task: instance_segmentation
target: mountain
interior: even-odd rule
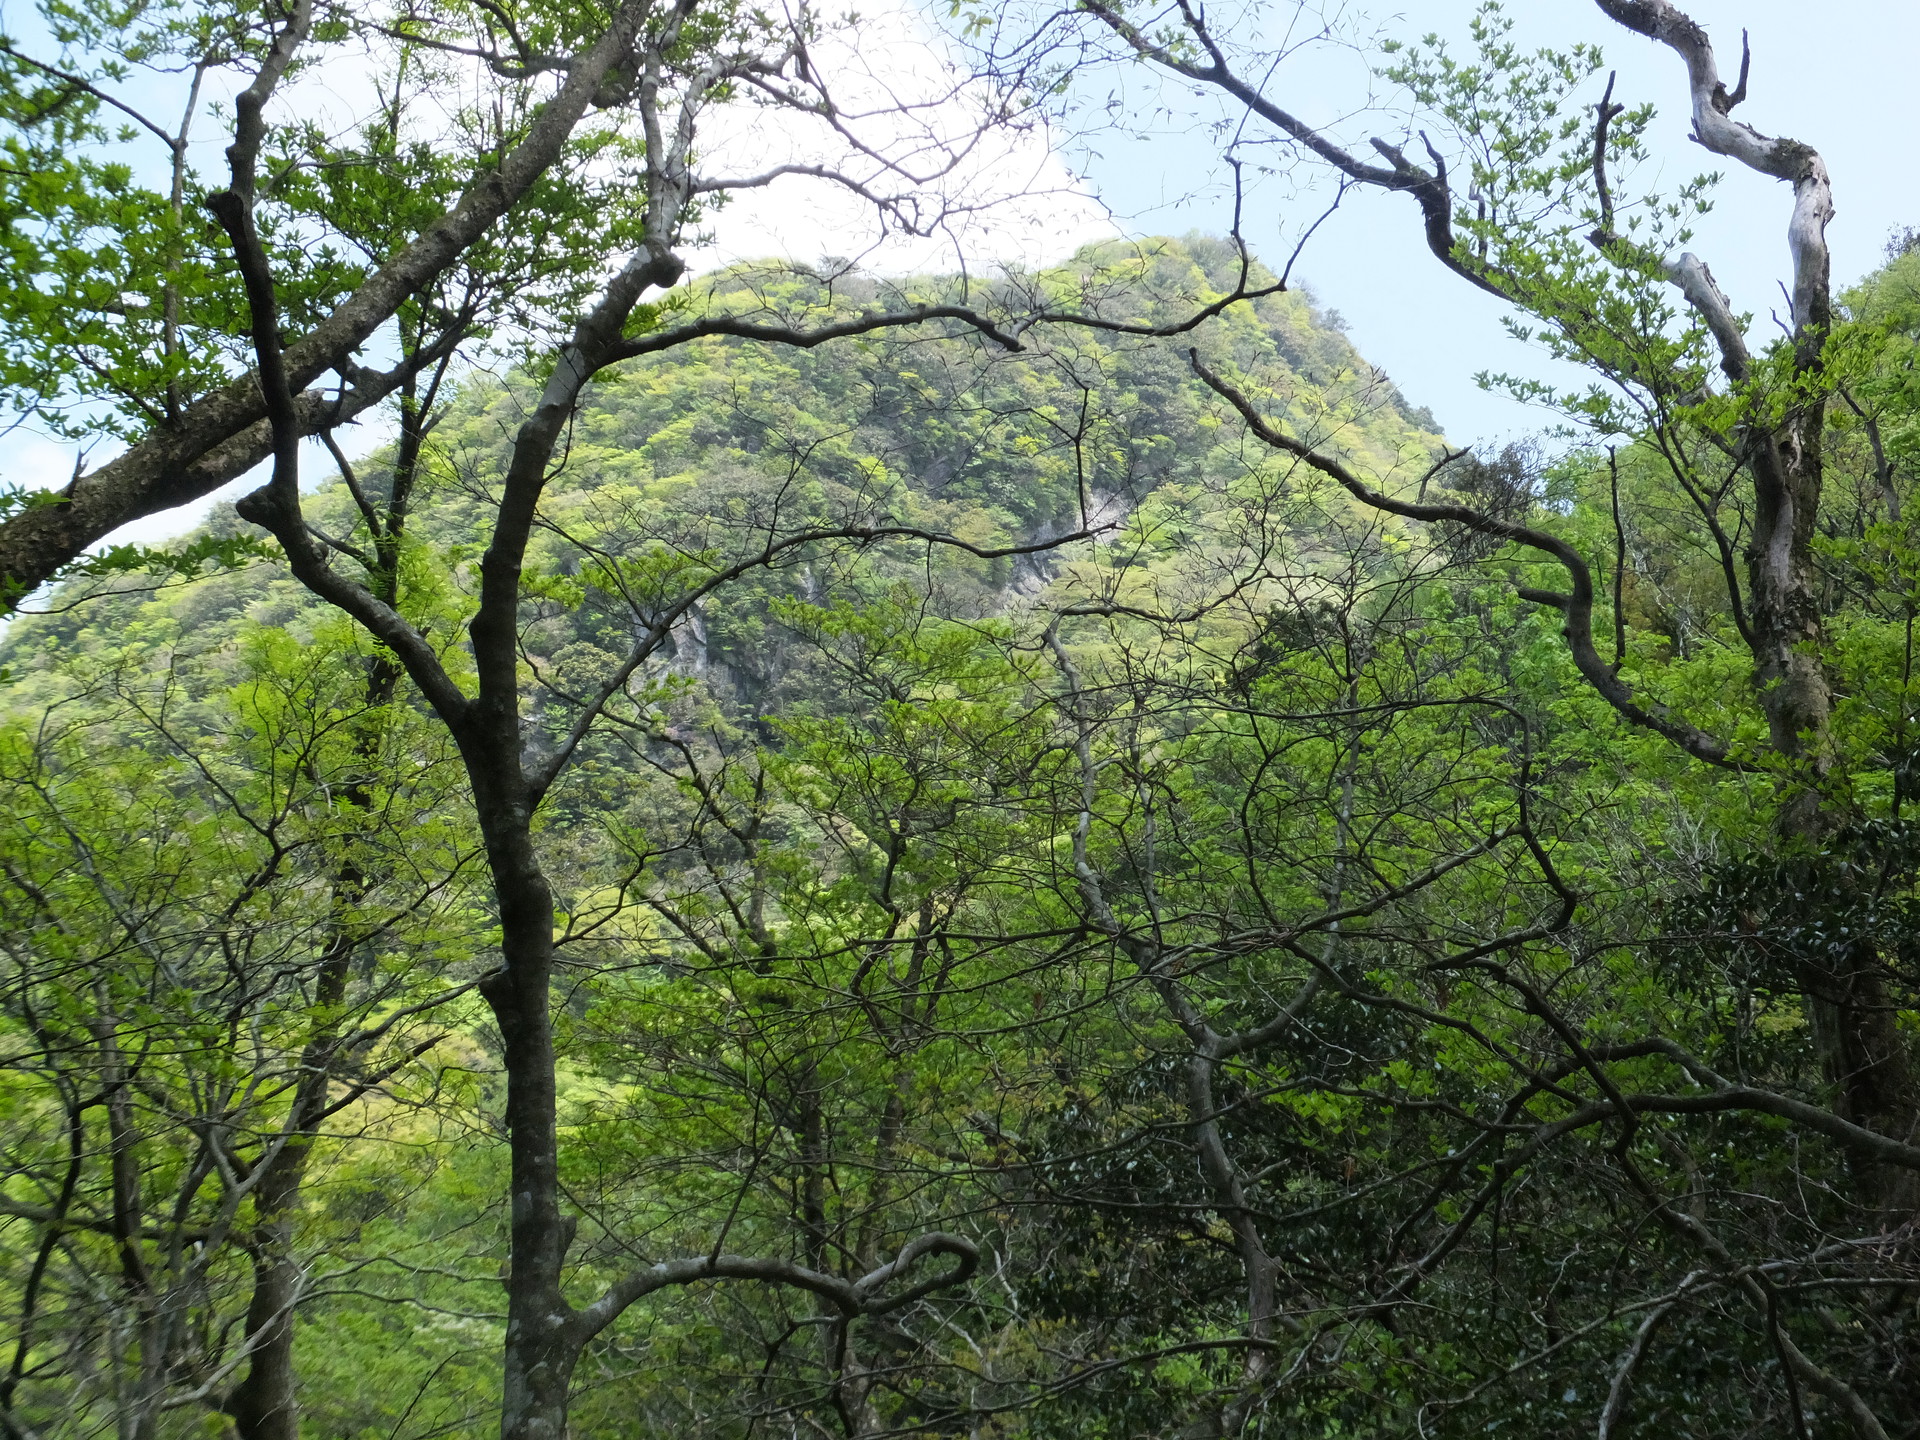
[[[589,391],[545,504],[554,525],[613,512],[649,535],[716,521],[716,512],[753,505],[774,489],[814,514],[892,511],[983,545],[1007,545],[1068,532],[1082,521],[1109,525],[1222,464],[1219,403],[1191,373],[1185,347],[1260,376],[1298,432],[1323,439],[1381,477],[1423,467],[1441,448],[1434,421],[1373,370],[1306,293],[1290,290],[1232,306],[1188,335],[1149,339],[1065,324],[1028,331],[1025,350],[1012,354],[974,333],[931,326],[803,349],[711,336],[632,364]],[[1239,254],[1225,241],[1191,236],[1090,247],[1059,268],[990,280],[942,275],[897,281],[742,267],[696,284],[711,306],[807,324],[894,304],[959,302],[1018,310],[1042,301],[1119,324],[1169,326],[1231,291],[1239,278]],[[314,604],[277,566],[254,566],[152,591],[144,577],[69,584],[42,615],[22,616],[0,640],[0,663],[20,672],[104,646],[209,646],[243,625],[284,625]],[[468,375],[432,437],[430,476],[415,530],[438,548],[472,545],[491,478],[500,474],[531,381],[521,373]],[[764,689],[780,661],[761,641],[760,608],[734,602],[696,617],[682,636],[688,664]],[[1043,588],[1054,564],[1045,558],[1004,563],[964,580],[949,574],[945,603],[986,614]],[[328,475],[314,489],[310,512],[329,533],[348,535],[356,522],[344,485]],[[544,626],[553,651],[604,641],[591,611]],[[386,483],[391,450],[364,461],[359,479],[375,493]],[[215,537],[252,532],[225,507],[200,532]],[[1245,287],[1268,288],[1274,277],[1254,263]]]

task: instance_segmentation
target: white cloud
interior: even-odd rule
[[[778,108],[741,106],[711,115],[699,167],[704,176],[749,177],[785,164],[836,168],[880,196],[913,194],[909,232],[868,199],[828,180],[788,176],[764,188],[738,191],[711,217],[711,242],[689,255],[701,269],[753,258],[811,263],[828,256],[856,259],[866,269],[889,274],[1042,265],[1063,259],[1080,245],[1120,233],[1112,219],[1062,162],[1038,117],[1021,117],[1016,124],[991,124],[996,97],[953,62],[947,43],[908,0],[886,0],[814,47],[808,59],[828,80],[844,133]]]

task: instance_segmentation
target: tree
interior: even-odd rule
[[[584,773],[572,765],[546,813],[585,819],[597,803],[619,803],[597,792],[605,761],[599,728],[581,724],[581,713],[620,728],[644,713],[649,699],[674,683],[649,662],[682,647],[713,598],[792,557],[816,573],[856,575],[867,562],[884,562],[905,575],[919,572],[927,542],[965,557],[975,572],[968,592],[990,597],[1006,577],[986,583],[1007,561],[1056,549],[1059,540],[1019,543],[998,538],[1033,526],[1059,535],[1106,486],[1147,482],[1089,456],[1088,381],[1073,392],[1079,429],[1050,403],[1012,409],[1008,418],[1021,432],[1001,463],[994,498],[1024,512],[986,522],[958,511],[964,542],[928,525],[945,513],[888,484],[883,470],[802,433],[792,441],[787,468],[761,484],[699,496],[701,503],[681,513],[635,503],[618,485],[581,506],[579,495],[546,496],[539,529],[521,538],[535,547],[517,602],[516,647],[527,647],[531,671],[516,676],[514,724],[522,733],[598,761]],[[367,578],[352,602],[370,613],[405,608],[416,636],[457,636],[462,604],[461,550],[467,533],[428,513],[425,531],[417,528],[412,499],[422,484],[460,510],[463,496],[478,499],[483,524],[494,476],[529,451],[525,435],[502,448],[493,415],[472,416],[450,430],[429,386],[406,414],[395,450],[362,467],[339,459],[343,480],[324,501],[303,501],[303,527],[311,540],[352,561]],[[867,1259],[849,1275],[843,1251],[823,1270],[813,1252],[800,1261],[732,1256],[698,1243],[686,1247],[706,1255],[657,1267],[606,1269],[608,1254],[630,1258],[630,1242],[616,1225],[607,1242],[576,1258],[572,1271],[581,1283],[603,1284],[611,1297],[558,1337],[539,1335],[570,1364],[598,1328],[663,1284],[687,1285],[711,1278],[780,1279],[818,1298],[844,1329],[855,1315],[891,1316],[969,1273],[972,1242],[906,1225],[880,1203],[863,1241],[849,1252]],[[980,329],[980,312],[950,303],[951,295],[904,293],[876,318],[871,301],[886,291],[840,299],[832,285],[778,286],[761,283],[713,287],[711,314],[635,340],[635,350],[700,346],[726,355],[722,343],[774,336],[798,341],[801,354],[815,338],[862,331],[884,335],[928,316],[954,315]],[[1201,283],[1207,302],[1184,300],[1194,281],[1176,263],[1159,313],[1105,320],[1084,310],[1075,317],[1125,334],[1191,328],[1194,308],[1217,311],[1250,291],[1247,260],[1223,246],[1222,288]],[[571,955],[594,955],[607,937],[634,939],[622,917],[634,902],[623,898],[597,920],[599,879],[585,877],[556,936],[550,920],[547,934]],[[959,353],[952,378],[955,408],[943,438],[936,425],[915,433],[915,443],[981,454],[988,412],[968,408],[968,369],[982,358],[950,337],[940,344]],[[1101,265],[1091,265],[1033,287],[1009,286],[1000,297],[1044,315],[1063,300],[1123,292]],[[503,1036],[513,1086],[545,1085],[551,1100],[544,1131],[516,1123],[517,1156],[542,1153],[520,1137],[557,1134],[558,1082],[554,1061]],[[292,1345],[291,1326],[264,1325],[248,1349],[249,1373],[273,1371],[282,1403],[266,1407],[273,1427],[294,1423],[282,1343]],[[255,1216],[260,1220],[263,1293],[291,1273],[287,1246],[270,1244],[300,1204],[296,1186]],[[587,625],[583,634],[631,647],[625,656],[600,654],[584,644],[561,648],[557,666],[544,655],[547,632],[555,623]],[[398,671],[392,650],[375,648],[361,676],[370,705],[390,702]],[[886,396],[899,392],[916,346],[881,354],[874,381]],[[944,1245],[964,1264],[943,1278],[917,1280],[900,1272]],[[464,648],[436,637],[433,652],[455,684],[466,679]],[[811,329],[754,318],[750,306],[777,318],[777,305],[819,322]],[[535,1231],[565,1259],[576,1214],[561,1214],[562,1242]],[[347,865],[332,882],[349,899],[366,877]],[[1131,275],[1153,267],[1154,258],[1122,255],[1120,271]],[[870,1392],[874,1383],[855,1367],[842,1383],[854,1393]],[[534,842],[531,828],[506,825],[494,832],[524,845]],[[390,760],[367,759],[366,783],[378,787]],[[568,864],[565,844],[557,852],[543,840],[541,865]],[[1051,480],[1043,493],[1030,486],[1048,450],[1061,452],[1043,464]],[[884,1258],[885,1237],[898,1237],[906,1260]],[[552,1046],[546,996],[540,993],[538,1021]],[[735,392],[751,375],[748,363],[735,361]],[[730,1220],[716,1214],[715,1234],[736,1233]],[[903,570],[902,544],[924,553]],[[793,1058],[776,1055],[769,1061],[785,1074]],[[912,523],[883,525],[896,508]],[[511,414],[523,402],[506,394],[501,406]],[[351,784],[341,792],[349,809],[358,802]],[[576,446],[571,463],[582,464],[588,451]],[[114,605],[111,589],[91,603]],[[1280,287],[1255,275],[1265,294]],[[621,671],[646,679],[625,684]]]
[[[1458,64],[1440,47],[1410,51],[1392,73],[1452,128],[1466,157],[1472,199],[1458,198],[1437,151],[1431,172],[1406,157],[1405,147],[1379,142],[1383,164],[1361,160],[1251,86],[1202,16],[1182,9],[1180,48],[1152,39],[1123,10],[1094,4],[1087,10],[1136,52],[1186,78],[1221,89],[1353,183],[1408,193],[1419,203],[1430,250],[1453,273],[1539,319],[1549,349],[1592,366],[1618,398],[1568,397],[1569,409],[1603,436],[1635,437],[1671,466],[1719,555],[1728,587],[1724,604],[1752,658],[1752,688],[1769,726],[1766,750],[1752,758],[1661,705],[1643,705],[1592,642],[1595,597],[1586,560],[1539,544],[1567,568],[1571,593],[1535,597],[1565,612],[1570,653],[1589,682],[1628,722],[1653,729],[1709,766],[1773,768],[1784,788],[1778,823],[1783,842],[1814,846],[1846,826],[1855,809],[1845,777],[1836,775],[1818,539],[1828,413],[1845,387],[1847,337],[1837,336],[1825,226],[1832,213],[1831,182],[1818,152],[1798,140],[1766,138],[1730,116],[1746,94],[1746,60],[1735,90],[1725,88],[1708,35],[1670,3],[1600,3],[1623,26],[1669,47],[1686,63],[1693,136],[1711,152],[1795,187],[1788,233],[1794,263],[1789,341],[1756,356],[1745,326],[1697,256],[1669,253],[1684,238],[1685,205],[1647,201],[1624,223],[1609,170],[1639,157],[1651,110],[1629,111],[1606,92],[1587,131],[1558,123],[1575,87],[1598,72],[1597,54],[1516,56],[1496,6],[1475,22],[1482,49],[1476,64]],[[1808,958],[1802,985],[1814,1009],[1843,1116],[1893,1135],[1909,1133],[1920,1109],[1880,965],[1863,955]],[[1890,1216],[1911,1209],[1910,1178],[1886,1173],[1875,1182]],[[1733,476],[1752,487],[1729,530]],[[1660,294],[1670,285],[1690,309],[1684,324]],[[1717,395],[1709,388],[1708,348],[1728,388]],[[1745,587],[1737,575],[1737,545],[1744,531]],[[1489,88],[1496,75],[1509,86],[1504,98]]]
[[[1261,443],[1325,474],[1376,511],[1506,545],[1514,594],[1556,616],[1573,670],[1614,715],[1688,756],[1702,821],[1733,852],[1759,841],[1765,858],[1749,863],[1724,852],[1666,893],[1690,918],[1666,946],[1708,945],[1728,986],[1716,1004],[1759,990],[1803,1010],[1820,1065],[1808,1078],[1782,1056],[1776,1084],[1815,1092],[1823,1111],[1782,1093],[1763,1101],[1697,1058],[1683,1062],[1705,1105],[1754,1105],[1839,1139],[1849,1166],[1852,1220],[1806,1218],[1813,1233],[1903,1234],[1920,1193],[1910,1146],[1920,1109],[1905,1021],[1914,1000],[1906,947],[1871,916],[1907,883],[1898,818],[1903,742],[1873,706],[1850,704],[1856,685],[1902,709],[1906,672],[1883,648],[1905,607],[1899,471],[1884,442],[1889,413],[1859,399],[1900,367],[1883,326],[1853,322],[1835,306],[1824,228],[1832,212],[1831,181],[1819,153],[1799,140],[1764,137],[1732,117],[1747,93],[1747,58],[1729,89],[1706,31],[1665,0],[1598,0],[1605,15],[1674,52],[1685,64],[1693,138],[1711,152],[1792,187],[1788,334],[1763,346],[1686,244],[1700,183],[1665,198],[1625,190],[1654,112],[1616,103],[1612,78],[1584,107],[1577,94],[1604,73],[1596,51],[1521,53],[1494,5],[1475,20],[1476,55],[1460,59],[1437,40],[1395,49],[1386,75],[1403,87],[1432,129],[1374,140],[1371,158],[1287,108],[1270,54],[1196,6],[1138,7],[1092,3],[1021,29],[1008,11],[993,44],[1022,74],[1119,53],[1210,91],[1341,182],[1412,196],[1429,250],[1450,274],[1513,305],[1521,331],[1593,371],[1600,385],[1564,396],[1525,378],[1504,381],[1529,398],[1550,400],[1595,440],[1574,512],[1604,496],[1607,509],[1569,524],[1462,481],[1448,500],[1365,476],[1295,423],[1270,416],[1258,375],[1194,366]],[[1544,999],[1524,1003],[1555,1028],[1622,1124],[1620,1166],[1647,1209],[1719,1274],[1743,1264],[1709,1226],[1689,1224],[1629,1156],[1633,1104],[1572,1017]],[[1712,559],[1689,570],[1691,617],[1693,652],[1664,657],[1638,638],[1632,605],[1650,600],[1631,550],[1656,531]],[[1858,1434],[1878,1435],[1900,1400],[1868,1400],[1779,1331],[1780,1297],[1752,1280],[1746,1298],[1780,1338],[1779,1365],[1796,1416],[1802,1387],[1832,1404]],[[1617,1426],[1652,1320],[1620,1368],[1602,1427]],[[1609,765],[1650,777],[1669,766],[1622,735]],[[1770,834],[1749,827],[1755,776],[1771,778]],[[1897,1326],[1880,1332],[1897,1375],[1913,1368]],[[1897,1284],[1908,1262],[1895,1240],[1883,1276],[1849,1282]],[[1566,911],[1541,936],[1578,933],[1572,890]],[[1662,942],[1642,934],[1640,953],[1656,965]],[[1883,638],[1873,661],[1860,648],[1868,632]],[[1656,1036],[1680,1017],[1650,1016]],[[1841,737],[1838,715],[1865,732]]]
[[[978,1257],[969,1241],[936,1231],[913,1238],[895,1258],[852,1282],[779,1259],[719,1254],[632,1270],[583,1307],[567,1300],[562,1281],[578,1220],[564,1212],[560,1187],[557,1067],[551,1010],[556,928],[554,893],[536,838],[537,814],[603,714],[635,703],[628,684],[693,606],[743,576],[784,564],[825,543],[867,547],[895,540],[955,548],[987,560],[1048,551],[1088,533],[989,547],[896,522],[864,496],[843,513],[815,517],[783,495],[696,546],[665,536],[637,550],[587,549],[589,584],[629,608],[627,654],[583,696],[572,697],[566,730],[533,751],[521,671],[523,607],[541,591],[526,566],[527,547],[542,518],[540,500],[583,390],[607,367],[705,335],[724,334],[800,346],[932,320],[953,319],[1011,348],[1015,334],[970,307],[919,305],[806,328],[717,314],[663,327],[641,298],[674,285],[685,267],[676,251],[696,196],[726,187],[692,171],[698,115],[731,87],[753,77],[805,76],[804,50],[754,15],[704,34],[706,17],[690,3],[647,16],[634,65],[634,103],[647,123],[635,251],[581,315],[551,363],[499,478],[468,636],[474,673],[471,692],[426,634],[373,588],[332,566],[330,550],[379,575],[374,558],[325,537],[306,521],[299,489],[300,409],[281,328],[278,271],[256,219],[259,100],[242,97],[230,187],[207,202],[228,234],[245,284],[256,366],[273,434],[273,478],[237,508],[278,540],[297,579],[388,648],[461,750],[501,924],[502,967],[480,985],[499,1030],[507,1085],[504,1122],[511,1150],[512,1237],[502,1422],[506,1437],[563,1436],[571,1374],[585,1345],[635,1301],[661,1287],[717,1278],[773,1280],[816,1293],[849,1315],[883,1312],[901,1302],[886,1290],[926,1255],[954,1256],[947,1283],[969,1274]],[[377,539],[379,516],[369,508],[361,518]]]
[[[76,1432],[101,1423],[140,1438],[169,1433],[169,1415],[228,1413],[243,1437],[297,1434],[291,1368],[295,1311],[311,1293],[327,1244],[296,1232],[303,1185],[354,1133],[380,1134],[383,1109],[431,1094],[438,1080],[431,1060],[472,980],[467,838],[443,783],[450,777],[404,713],[364,694],[364,660],[338,624],[318,644],[268,630],[239,655],[206,655],[149,633],[93,673],[72,670],[44,691],[39,725],[12,722],[5,734],[6,847],[0,922],[6,957],[8,1215],[33,1241],[8,1256],[24,1268],[0,1404],[8,1435],[47,1434],[63,1411]]]
[[[274,439],[274,478],[241,509],[275,538],[299,587],[376,647],[363,676],[458,753],[504,962],[480,983],[507,1092],[505,1432],[547,1436],[637,1406],[669,1428],[820,1424],[857,1436],[918,1428],[1237,1435],[1259,1427],[1461,1435],[1662,1420],[1701,1438],[1763,1429],[1884,1435],[1916,1396],[1908,1190],[1920,1158],[1897,1107],[1920,869],[1905,829],[1912,707],[1908,258],[1763,352],[1675,250],[1696,197],[1627,198],[1649,111],[1621,112],[1593,54],[1523,56],[1487,14],[1470,64],[1432,45],[1395,53],[1394,72],[1444,123],[1425,169],[1390,141],[1365,162],[1236,79],[1256,62],[1187,8],[1160,21],[1101,7],[1053,18],[1083,39],[1218,87],[1352,183],[1409,190],[1449,271],[1513,302],[1614,389],[1557,398],[1597,441],[1566,459],[1450,451],[1236,245],[1199,241],[974,284],[753,269],[681,283],[694,198],[700,112],[746,86],[803,114],[825,80],[754,16],[690,37],[693,9],[651,15],[631,101],[646,135],[619,269],[562,305],[567,338],[491,389],[446,390],[423,364],[394,449],[303,495],[299,411],[277,309],[302,272],[275,248],[266,172],[242,145],[215,209],[233,252]],[[1706,65],[1675,11],[1622,7]],[[1805,214],[1819,218],[1818,166],[1798,150]],[[327,887],[352,897],[365,876],[336,865]]]
[[[271,456],[272,431],[247,336],[246,299],[218,228],[206,225],[189,150],[230,80],[235,173],[270,177],[248,201],[275,265],[285,364],[298,432],[313,436],[352,422],[430,372],[460,347],[494,339],[511,357],[518,337],[551,334],[636,235],[620,195],[642,181],[635,163],[655,116],[635,101],[661,8],[643,0],[620,6],[403,4],[390,13],[308,3],[180,3],[109,10],[44,5],[37,33],[0,38],[6,144],[7,281],[4,388],[15,417],[81,443],[72,481],[59,492],[12,486],[0,528],[0,570],[10,608],[122,523],[200,498]],[[762,36],[764,53],[734,81],[765,89],[782,64],[798,67],[785,100],[856,149],[868,142],[857,117],[834,116],[800,59],[819,28],[806,16]],[[347,75],[379,96],[367,121],[339,135],[303,114],[302,83]],[[842,176],[885,206],[898,200],[886,157],[872,151]],[[680,63],[727,30],[718,11],[695,18]],[[944,211],[938,203],[897,221],[936,227]],[[124,448],[89,470],[89,453],[104,440]],[[703,196],[685,196],[690,222]]]

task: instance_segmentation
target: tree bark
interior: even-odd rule
[[[261,1180],[254,1200],[260,1219],[253,1228],[253,1288],[245,1323],[245,1342],[249,1349],[247,1374],[229,1396],[226,1409],[241,1440],[300,1440],[294,1355],[294,1314],[305,1275],[292,1250],[292,1215],[302,1183],[310,1143],[303,1139],[285,1145],[271,1163],[271,1172]]]
[[[1770,747],[1785,763],[1776,828],[1788,863],[1813,855],[1859,817],[1853,799],[1834,772],[1833,693],[1824,658],[1830,646],[1813,547],[1826,467],[1822,436],[1834,389],[1824,373],[1824,345],[1832,329],[1831,258],[1824,230],[1833,213],[1829,175],[1819,152],[1795,139],[1765,137],[1730,116],[1744,89],[1726,92],[1707,32],[1665,0],[1598,0],[1601,9],[1621,24],[1673,49],[1687,64],[1695,136],[1706,148],[1795,187],[1788,237],[1793,263],[1793,381],[1806,396],[1773,425],[1753,427],[1742,438],[1753,483],[1753,528],[1747,554],[1754,681],[1768,722]],[[1908,1141],[1920,1123],[1920,1088],[1884,982],[1881,958],[1864,945],[1838,952],[1801,954],[1798,975],[1824,1074],[1842,1119]],[[1855,1156],[1852,1162],[1860,1199],[1897,1226],[1920,1212],[1920,1186],[1912,1172]],[[1676,282],[1709,323],[1728,306],[1709,278],[1703,291],[1676,275]],[[1738,336],[1721,340],[1723,367],[1737,386],[1749,381],[1747,351]],[[1705,270],[1685,255],[1676,271]]]
[[[1822,491],[1824,403],[1798,407],[1777,430],[1753,435],[1754,527],[1748,556],[1756,683],[1768,721],[1771,747],[1788,763],[1776,827],[1789,863],[1804,854],[1806,863],[1857,817],[1854,804],[1833,773],[1833,693],[1823,660],[1828,644],[1812,547]],[[1838,951],[1801,953],[1798,972],[1812,1035],[1838,1115],[1855,1124],[1905,1141],[1914,1138],[1920,1107],[1912,1066],[1884,980],[1881,957],[1871,945],[1855,944]],[[1860,1200],[1897,1226],[1920,1212],[1920,1176],[1857,1154],[1849,1158]],[[1803,362],[1803,375],[1818,364],[1817,352]]]
[[[473,767],[479,810],[501,919],[503,969],[481,986],[500,1030],[507,1087],[505,1120],[510,1142],[510,1256],[501,1428],[502,1440],[562,1440],[566,1433],[568,1388],[578,1349],[570,1334],[571,1310],[562,1292],[561,1276],[573,1229],[559,1203],[557,1097],[549,992],[553,958],[553,897],[530,840],[531,812],[516,747],[506,755],[495,754],[496,773]]]

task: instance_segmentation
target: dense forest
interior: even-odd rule
[[[1920,241],[1897,235],[1873,275],[1835,287],[1818,233],[1831,204],[1818,152],[1738,125],[1703,32],[1663,0],[1600,0],[1603,12],[1687,58],[1701,143],[1794,187],[1791,311],[1767,339],[1683,246],[1706,193],[1627,198],[1657,113],[1620,104],[1595,52],[1522,54],[1488,6],[1469,62],[1434,42],[1385,50],[1379,72],[1449,127],[1427,170],[1385,140],[1363,161],[1244,80],[1260,51],[1191,8],[973,12],[974,79],[1020,98],[951,145],[1044,108],[1104,56],[1219,90],[1342,178],[1410,196],[1442,279],[1497,295],[1594,388],[1490,377],[1556,413],[1540,439],[1469,450],[1373,367],[1276,255],[1256,260],[1238,233],[1100,242],[1054,265],[896,277],[833,260],[688,270],[680,252],[712,213],[694,122],[745,91],[838,133],[844,122],[789,21],[686,3],[343,8],[183,1],[106,18],[46,7],[51,61],[0,43],[7,294],[0,387],[24,424],[120,447],[62,491],[7,491],[0,554],[13,615],[0,639],[0,1429],[11,1440],[357,1437],[1081,1437],[1920,1436],[1920,835],[1916,835]],[[354,135],[269,115],[312,51],[363,43],[394,68]],[[193,80],[156,183],[95,153],[125,143],[111,86],[140,65]],[[205,494],[264,461],[271,478],[164,549],[99,544],[118,522]],[[863,138],[838,183],[910,231],[926,136],[896,157]],[[191,203],[184,158],[203,74],[235,70],[219,186]],[[410,125],[477,73],[506,97],[410,149]]]

